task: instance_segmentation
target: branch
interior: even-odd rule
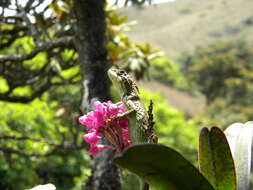
[[[9,6],[10,2],[11,1],[5,0],[1,0],[0,2],[0,6],[3,8],[5,8]]]
[[[0,139],[4,139],[4,140],[8,139],[13,140],[22,140],[20,141],[25,140],[29,140],[39,142],[44,142],[50,145],[57,145],[57,143],[52,141],[47,140],[49,139],[39,138],[33,138],[26,136],[22,136],[18,137],[14,135],[2,135],[4,136],[0,136]]]
[[[21,38],[24,37],[25,33],[26,29],[27,31],[27,27],[21,25],[16,27],[11,30],[4,30],[1,32],[2,36],[1,38],[2,42],[1,44],[0,42],[0,49],[3,49],[11,45],[17,38]],[[22,34],[21,30],[22,31],[25,32]],[[6,42],[3,42],[4,41]]]
[[[14,153],[20,155],[24,157],[30,157],[35,155],[33,155],[28,153],[15,149],[4,147],[0,147],[0,151],[7,153]]]
[[[43,93],[49,89],[53,84],[50,83],[50,81],[46,81],[48,82],[46,83],[41,87],[40,88],[40,89],[34,92],[33,93],[31,96],[9,96],[9,95],[8,91],[7,94],[0,94],[0,100],[4,101],[13,102],[17,102],[26,103],[31,101],[38,97]]]
[[[28,0],[28,1],[25,6],[24,9],[26,12],[29,12],[30,9],[32,4],[34,3],[34,0]]]
[[[24,8],[20,8],[23,19],[24,20],[26,24],[29,29],[31,35],[35,40],[38,46],[40,46],[44,43],[43,42],[40,37],[40,33],[36,26],[32,23],[27,15],[28,13],[27,14]]]
[[[24,157],[28,158],[33,157],[46,157],[57,154],[61,154],[58,152],[57,153],[57,149],[62,147],[63,148],[67,150],[75,151],[76,150],[80,150],[86,147],[84,145],[78,146],[72,144],[68,144],[64,143],[64,144],[57,145],[54,149],[48,152],[43,154],[39,153],[28,153],[17,149],[6,147],[0,147],[0,151],[4,152],[5,153],[11,153],[17,154]]]
[[[16,15],[14,16],[0,16],[0,21],[5,23],[14,24],[17,22],[20,22],[18,23],[22,22],[22,17],[20,15]]]
[[[48,53],[49,58],[49,62],[44,65],[43,67],[38,70],[32,70],[24,68],[18,69],[17,70],[16,65],[12,64],[2,64],[3,68],[2,69],[2,75],[8,82],[9,90],[6,92],[0,94],[0,100],[4,101],[13,102],[27,103],[40,96],[46,91],[52,87],[65,84],[76,84],[80,82],[76,77],[80,75],[78,72],[69,78],[62,78],[60,74],[50,63],[51,57],[55,57],[51,50]],[[13,90],[18,87],[23,87],[26,86],[30,86],[33,90],[29,95],[21,96],[12,94]],[[66,61],[61,68],[67,69],[75,65],[76,61],[74,59]],[[53,77],[60,77],[62,81],[52,81]],[[4,71],[10,71],[5,73]]]
[[[27,29],[27,27],[22,25],[18,25],[16,26],[12,29],[6,29],[1,31],[1,35],[14,35],[20,32],[21,31],[26,31]]]
[[[46,42],[42,44],[42,45],[35,48],[31,53],[23,55],[0,55],[0,63],[8,61],[12,61],[17,62],[33,58],[34,57],[39,53],[43,51],[47,51],[62,45],[67,45],[73,43],[74,38],[71,36],[66,36],[68,37],[63,37],[56,40],[50,42]]]
[[[33,92],[31,96],[12,96],[11,97],[10,92],[2,93],[0,93],[0,100],[3,101],[13,102],[26,103],[31,101],[40,96],[46,91],[53,86],[56,86],[66,84],[77,84],[81,82],[79,81],[72,81],[77,75],[78,77],[78,72],[77,74],[73,76],[70,80],[66,80],[65,82],[59,82],[51,83],[51,81],[48,81],[43,85],[37,91]]]

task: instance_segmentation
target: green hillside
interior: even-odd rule
[[[240,39],[253,40],[253,36],[251,35],[253,32],[253,14],[252,10],[253,4],[253,0],[203,0],[199,1],[195,0],[176,0],[175,2],[149,6],[146,6],[142,8],[123,8],[119,10],[120,14],[127,14],[129,21],[135,20],[139,23],[131,29],[133,30],[128,33],[131,39],[136,42],[149,42],[155,47],[159,48],[164,51],[166,55],[173,59],[178,58],[183,51],[192,52],[197,46],[206,44],[213,41],[225,39],[230,40]]]

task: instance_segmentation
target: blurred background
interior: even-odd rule
[[[224,129],[234,122],[245,122],[253,119],[253,46],[253,15],[252,11],[253,0],[215,0],[211,1],[181,0],[170,1],[152,0],[147,1],[129,0],[109,0],[104,7],[104,15],[97,14],[96,19],[91,20],[88,13],[85,18],[87,26],[80,25],[77,8],[72,0],[1,0],[0,6],[0,189],[15,190],[29,189],[38,184],[52,183],[60,190],[78,190],[85,189],[85,182],[91,174],[92,160],[85,152],[90,147],[81,139],[85,132],[83,127],[78,124],[77,119],[83,112],[81,105],[83,90],[82,84],[90,71],[82,63],[100,51],[94,46],[89,49],[90,45],[101,39],[91,39],[85,46],[85,54],[91,55],[82,60],[82,44],[78,40],[79,28],[83,28],[84,33],[92,36],[93,29],[101,26],[93,23],[100,19],[105,31],[101,30],[102,44],[105,48],[103,55],[107,58],[108,68],[112,66],[125,69],[135,77],[146,108],[151,98],[154,103],[155,130],[159,137],[159,142],[176,149],[196,166],[197,159],[198,133],[202,127],[218,126]],[[128,172],[123,172],[123,190],[138,190],[138,181],[134,175]],[[110,87],[110,95],[114,101],[120,100],[117,89]],[[87,10],[96,11],[94,4],[87,3]]]

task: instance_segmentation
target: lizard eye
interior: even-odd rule
[[[121,70],[119,72],[120,76],[121,75],[125,74],[125,71]]]

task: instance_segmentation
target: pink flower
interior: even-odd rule
[[[96,134],[95,130],[94,132],[87,133],[87,134],[83,136],[84,141],[85,141],[91,144],[95,144],[99,142],[98,141],[102,138],[102,135],[100,135]]]
[[[117,115],[118,116],[125,113],[124,102],[119,102],[115,104],[110,101],[101,103],[97,100],[93,105],[94,111],[88,112],[86,115],[79,117],[79,123],[80,123],[86,126],[87,134],[83,136],[84,141],[88,142],[90,144],[90,148],[88,152],[89,155],[96,155],[100,151],[104,149],[114,149],[118,152],[121,152],[123,148],[129,145],[130,141],[128,127],[128,118],[117,119]],[[114,147],[105,145],[99,145],[98,142],[104,137],[108,139]]]

